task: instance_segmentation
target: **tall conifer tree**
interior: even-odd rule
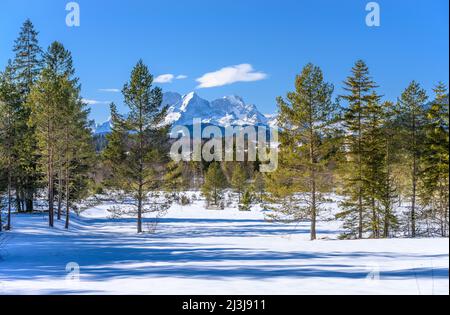
[[[38,33],[35,29],[31,21],[27,18],[22,27],[19,36],[15,42],[14,48],[15,58],[13,63],[14,75],[16,81],[18,85],[21,97],[21,105],[19,109],[17,125],[17,148],[16,146],[18,164],[16,185],[17,207],[19,211],[24,210],[33,211],[33,202],[34,196],[38,187],[39,174],[37,170],[37,155],[36,157],[37,142],[34,136],[34,129],[27,124],[30,116],[30,109],[25,104],[33,86],[38,79],[42,66],[42,50],[38,42]]]
[[[7,220],[6,229],[11,230],[11,223],[12,199],[13,181],[16,173],[17,163],[17,158],[15,150],[17,138],[17,132],[16,128],[20,103],[20,94],[16,84],[14,83],[13,70],[10,63],[4,72],[0,74],[0,159],[1,157],[0,167],[4,169],[4,176],[6,180],[6,186],[7,194],[6,198],[7,208]],[[0,206],[0,232],[2,228],[2,223],[1,214],[2,210]]]
[[[343,211],[337,216],[345,220],[344,226],[347,230],[346,237],[355,237],[361,239],[369,223],[367,222],[369,218],[368,209],[370,207],[365,200],[364,181],[364,127],[367,116],[367,107],[371,104],[378,102],[378,96],[374,94],[374,90],[377,86],[370,76],[368,67],[364,61],[359,60],[352,69],[352,73],[344,83],[344,90],[348,93],[340,97],[347,103],[343,110],[344,115],[343,120],[343,127],[346,133],[345,140],[345,161],[343,166],[346,174],[344,180],[344,193],[347,197],[346,201],[341,204]]]
[[[440,227],[440,235],[443,237],[448,237],[449,221],[448,215],[449,207],[449,111],[448,92],[447,88],[443,83],[439,83],[434,89],[435,95],[435,99],[426,113],[427,116],[425,128],[425,144],[423,153],[421,159],[422,170],[421,170],[423,186],[421,195],[423,200],[423,204],[431,209],[432,217],[436,218],[437,222]]]
[[[327,156],[330,148],[327,135],[331,125],[334,121],[336,107],[332,99],[334,88],[331,84],[325,82],[321,69],[309,63],[296,78],[295,85],[295,91],[288,93],[287,100],[278,97],[279,114],[279,126],[282,130],[281,137],[281,163],[280,167],[284,167],[288,173],[284,175],[290,176],[297,190],[293,194],[304,193],[306,197],[299,201],[307,206],[296,205],[294,211],[306,212],[305,214],[291,213],[291,217],[301,219],[306,215],[311,221],[311,240],[317,239],[316,225],[319,209],[324,200],[322,194],[329,182],[326,177]],[[269,191],[273,192],[278,189],[272,186],[278,181],[273,181],[270,186]],[[285,171],[281,170],[273,176],[283,175]],[[285,193],[292,194],[288,189]]]
[[[202,193],[206,198],[209,205],[213,205],[217,207],[220,206],[220,202],[223,197],[223,191],[226,186],[227,181],[219,162],[212,162],[206,172],[204,185],[202,187]]]
[[[114,106],[112,106],[112,116],[114,128],[113,132],[109,139],[109,143],[106,150],[105,155],[114,169],[113,182],[116,187],[131,193],[136,201],[134,205],[137,210],[137,233],[143,233],[143,216],[145,212],[163,210],[167,205],[152,203],[149,199],[149,194],[156,191],[163,186],[165,163],[167,163],[169,126],[164,124],[167,113],[167,107],[162,107],[162,92],[160,88],[152,87],[153,77],[141,59],[132,71],[130,81],[126,83],[122,91],[125,103],[129,107],[130,111],[127,117],[121,117]]]
[[[424,137],[424,130],[426,115],[426,111],[425,107],[428,97],[425,90],[414,80],[402,94],[399,103],[399,116],[402,127],[401,129],[403,142],[401,143],[406,162],[408,163],[410,176],[410,187],[408,195],[410,196],[411,203],[410,210],[410,234],[412,238],[416,237],[417,229],[416,223],[418,206],[418,193],[421,169],[420,164],[420,158],[423,153]]]

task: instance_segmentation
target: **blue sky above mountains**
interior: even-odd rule
[[[312,62],[322,67],[327,80],[336,85],[336,93],[341,92],[341,87],[353,64],[359,57],[367,61],[384,97],[394,101],[411,80],[419,80],[429,92],[438,80],[449,83],[448,0],[389,0],[377,1],[381,8],[381,28],[369,28],[365,23],[367,1],[355,0],[336,1],[324,0],[254,0],[236,1],[214,0],[168,0],[164,1],[144,0],[119,1],[109,0],[80,0],[81,27],[69,29],[65,24],[67,0],[2,0],[0,7],[0,67],[4,67],[8,59],[13,57],[11,49],[23,21],[29,17],[39,31],[42,46],[48,46],[54,39],[63,42],[73,53],[76,69],[83,85],[83,96],[92,106],[92,118],[101,121],[108,119],[108,103],[115,100],[123,110],[120,91],[135,63],[141,57],[155,76],[158,85],[166,91],[174,91],[184,94],[195,91],[205,99],[216,99],[226,95],[241,95],[249,104],[256,104],[263,114],[276,111],[275,98],[292,89],[295,76],[307,62]]]

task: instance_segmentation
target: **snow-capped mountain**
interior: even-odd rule
[[[235,126],[268,124],[268,119],[258,111],[255,105],[247,105],[242,98],[238,96],[227,96],[210,102],[202,98],[193,92],[183,96],[177,93],[164,93],[163,104],[169,106],[169,113],[166,122],[176,125],[192,125],[195,118],[201,119],[203,123],[217,125],[222,127]]]
[[[112,121],[110,117],[107,121],[101,124],[97,124],[94,130],[94,134],[97,135],[104,135],[109,134],[112,130]]]
[[[163,94],[163,100],[162,105],[170,107],[166,121],[167,124],[188,126],[193,125],[194,119],[201,119],[202,123],[207,124],[216,125],[221,127],[255,125],[265,125],[273,127],[276,121],[276,116],[272,115],[264,115],[260,113],[256,106],[247,104],[241,97],[233,95],[210,101],[203,99],[194,92],[184,95],[172,92],[168,92]],[[106,123],[96,125],[95,134],[106,134],[111,132],[111,122],[109,119]]]

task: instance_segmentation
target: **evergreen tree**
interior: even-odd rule
[[[295,92],[288,93],[287,100],[278,97],[279,114],[279,126],[282,130],[281,137],[281,149],[280,153],[283,167],[289,170],[288,174],[296,184],[294,193],[305,193],[302,203],[306,206],[296,208],[307,214],[311,221],[311,240],[317,239],[316,227],[317,217],[320,206],[324,199],[322,193],[326,188],[328,181],[324,175],[328,163],[327,158],[330,148],[327,137],[328,129],[334,120],[336,107],[332,99],[334,88],[331,84],[325,82],[321,69],[309,63],[296,78],[295,87]],[[300,218],[304,215],[294,214],[295,217]]]
[[[239,209],[241,211],[250,211],[253,201],[253,197],[252,192],[248,189],[247,188],[243,194],[241,202],[240,200]]]
[[[368,205],[369,210],[370,224],[367,229],[371,232],[372,238],[381,238],[382,230],[381,224],[382,220],[382,209],[380,201],[384,196],[384,191],[385,185],[389,183],[386,178],[387,174],[385,171],[386,155],[383,125],[385,116],[384,108],[379,102],[379,98],[374,94],[372,100],[368,102],[365,111],[365,118],[362,124],[362,162],[363,166],[362,170],[362,186],[364,203]]]
[[[395,213],[395,205],[399,195],[398,186],[395,177],[394,170],[401,162],[399,159],[399,150],[397,144],[399,140],[398,135],[399,128],[396,120],[397,116],[397,112],[394,103],[390,102],[385,102],[383,105],[383,114],[384,118],[382,134],[384,145],[384,153],[385,159],[381,182],[380,183],[380,202],[382,210],[383,222],[383,238],[390,238],[392,231],[398,227],[398,219]]]
[[[38,33],[34,28],[33,23],[27,18],[22,27],[19,36],[15,42],[14,48],[13,50],[15,54],[14,67],[16,78],[18,82],[21,94],[24,102],[27,96],[30,92],[33,85],[36,82],[42,68],[42,51],[38,42]]]
[[[33,202],[34,196],[38,187],[39,175],[37,168],[37,158],[36,154],[37,148],[37,142],[34,136],[34,129],[28,125],[30,114],[30,109],[25,104],[32,88],[38,78],[42,68],[42,51],[38,42],[38,33],[34,28],[32,22],[28,19],[24,23],[21,29],[19,36],[15,42],[14,47],[15,58],[13,64],[14,74],[15,80],[19,88],[21,99],[21,106],[19,107],[18,118],[16,127],[17,133],[17,144],[16,148],[18,165],[17,167],[16,192],[17,207],[18,211],[26,210],[33,211]]]
[[[182,161],[178,162],[172,161],[167,164],[167,172],[165,176],[164,175],[165,186],[168,190],[177,193],[181,190],[187,188],[187,186],[185,182],[183,177],[184,169],[184,164]]]
[[[54,180],[58,156],[58,137],[62,122],[59,115],[62,104],[67,104],[67,100],[71,99],[72,87],[69,81],[64,77],[56,76],[49,68],[45,68],[42,73],[41,78],[35,85],[32,90],[28,101],[31,109],[30,124],[35,130],[38,142],[39,154],[40,155],[39,164],[41,170],[45,175],[44,179],[47,187],[47,196],[49,208],[49,226],[54,227]]]
[[[243,167],[240,163],[236,163],[233,169],[231,181],[231,185],[234,189],[238,195],[238,202],[240,205],[241,201],[242,195],[244,191],[247,180],[247,175],[244,168]]]
[[[109,169],[111,176],[104,181],[107,187],[120,187],[124,185],[123,181],[126,173],[126,166],[124,162],[127,158],[127,147],[126,138],[127,140],[126,121],[118,112],[117,107],[114,103],[110,104],[111,120],[113,122],[111,132],[106,136],[107,140],[107,145],[102,154],[105,167]]]
[[[360,239],[364,237],[364,232],[369,225],[368,220],[368,209],[372,206],[365,201],[364,180],[364,170],[365,166],[364,157],[364,129],[367,116],[367,107],[371,104],[377,103],[379,98],[374,92],[376,85],[370,76],[368,68],[364,61],[358,60],[352,70],[352,75],[348,77],[344,84],[344,90],[349,93],[340,97],[348,103],[343,109],[343,127],[345,131],[345,146],[344,151],[346,156],[343,165],[345,174],[344,181],[344,194],[347,198],[341,205],[342,211],[336,217],[345,220],[344,227],[347,231],[345,237],[355,237]]]
[[[423,187],[421,195],[424,205],[431,208],[432,217],[436,217],[440,228],[440,235],[443,237],[448,237],[449,182],[449,111],[448,92],[447,88],[443,83],[439,83],[434,90],[436,97],[429,108],[426,113],[425,138],[424,152],[421,157],[421,166],[422,164],[421,176],[423,183]]]
[[[66,228],[69,228],[70,208],[73,200],[77,199],[87,187],[86,179],[90,161],[93,154],[92,143],[88,120],[88,112],[79,95],[80,90],[73,66],[70,52],[66,50],[62,44],[54,42],[46,52],[44,69],[39,80],[34,85],[28,99],[28,105],[31,114],[29,124],[33,129],[38,143],[39,166],[46,184],[49,209],[49,224],[52,228],[54,224],[55,178],[58,178],[58,219],[61,219],[62,209],[62,197],[65,196],[66,214]]]
[[[139,61],[132,71],[130,81],[126,83],[122,91],[125,103],[131,109],[127,117],[121,117],[114,106],[111,107],[114,128],[105,153],[115,171],[113,173],[113,182],[116,187],[131,193],[136,201],[137,217],[137,232],[142,234],[143,213],[157,210],[158,205],[150,204],[146,206],[146,202],[150,193],[155,191],[162,187],[164,167],[168,153],[167,142],[170,126],[163,125],[167,112],[167,107],[162,107],[162,91],[158,88],[152,88],[153,77],[143,62]]]
[[[206,198],[209,205],[213,205],[217,207],[220,206],[220,202],[223,197],[223,190],[226,186],[226,182],[227,182],[220,165],[218,162],[213,162],[209,167],[206,174],[205,178],[205,182],[202,188],[202,193]]]
[[[80,201],[87,196],[90,178],[90,173],[94,164],[95,152],[88,116],[89,112],[84,104],[78,94],[78,90],[72,88],[72,97],[64,111],[65,118],[63,121],[64,125],[62,134],[62,138],[65,145],[60,155],[63,162],[64,181],[65,211],[66,216],[65,221],[65,228],[68,229],[70,220],[70,211],[76,201]]]
[[[424,130],[426,115],[425,107],[428,97],[425,90],[414,80],[402,94],[398,104],[401,126],[403,152],[405,159],[409,166],[410,180],[410,184],[409,195],[411,199],[410,224],[410,234],[412,238],[416,237],[417,228],[416,224],[418,188],[420,177],[420,158],[423,152]]]
[[[257,195],[260,203],[262,203],[264,199],[265,189],[266,189],[265,182],[264,178],[261,172],[257,171],[254,174],[253,185],[253,189]]]
[[[17,87],[14,82],[11,64],[9,64],[4,72],[0,74],[0,156],[1,160],[0,164],[4,170],[4,176],[6,177],[7,197],[7,222],[6,229],[11,230],[11,216],[13,180],[17,165],[17,161],[15,152],[16,138],[17,134],[16,127],[18,117],[18,113],[20,101],[20,95]],[[0,232],[2,228],[1,211],[0,207]]]
[[[71,130],[71,126],[77,125],[77,120],[79,113],[85,111],[82,107],[79,96],[80,90],[78,83],[79,79],[75,75],[75,71],[71,54],[60,42],[53,42],[44,55],[44,63],[46,68],[56,76],[67,78],[73,89],[73,94],[71,98],[66,100],[65,106],[60,106],[58,121],[61,128],[57,128],[56,159],[55,163],[56,171],[56,178],[55,193],[57,193],[57,219],[61,221],[62,211],[62,206],[64,194],[68,184],[64,184],[65,178],[65,167],[68,163],[67,156],[70,152],[69,146],[77,142],[75,141],[69,144],[66,140],[76,135],[78,130]],[[86,129],[82,125],[81,130]]]

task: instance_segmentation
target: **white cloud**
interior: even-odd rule
[[[196,80],[199,84],[198,88],[207,88],[218,87],[228,85],[239,82],[251,82],[256,81],[263,80],[267,78],[267,74],[260,72],[255,72],[252,65],[248,64],[241,64],[233,66],[226,67],[214,72],[204,74],[204,75]]]
[[[154,83],[164,84],[167,83],[172,83],[175,79],[177,80],[181,80],[186,79],[189,77],[185,75],[180,75],[176,76],[173,74],[164,74],[155,78]]]
[[[161,75],[155,78],[154,83],[158,83],[162,84],[167,83],[172,83],[175,77],[173,74],[163,74],[165,75]]]
[[[109,104],[112,102],[110,101],[101,101],[89,99],[84,99],[82,100],[85,104],[90,105],[102,105]]]
[[[108,88],[104,89],[99,89],[100,92],[115,93],[119,93],[121,92],[120,89],[111,88]]]

